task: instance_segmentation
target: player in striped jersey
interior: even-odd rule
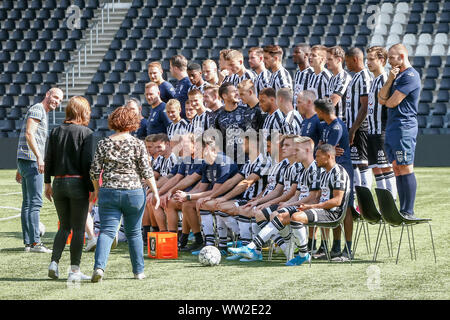
[[[202,62],[202,74],[205,81],[210,85],[218,85],[219,81],[216,63],[212,60],[211,59],[207,59]]]
[[[370,87],[368,99],[368,121],[369,125],[368,140],[368,163],[374,174],[376,182],[377,188],[386,189],[390,190],[394,198],[396,198],[397,192],[394,173],[387,157],[384,147],[387,116],[387,107],[379,103],[378,93],[386,81],[388,76],[384,69],[387,61],[387,52],[385,48],[376,46],[367,49],[367,64],[368,68],[373,74],[375,78]]]
[[[344,105],[343,99],[345,100],[347,88],[352,78],[350,74],[345,70],[343,69],[343,65],[345,58],[345,51],[339,46],[335,46],[327,49],[327,67],[333,74],[329,82],[328,91],[325,95],[325,97],[329,97],[332,101],[336,109],[336,114],[339,118],[345,122],[345,118]]]
[[[187,67],[187,72],[189,79],[192,84],[189,88],[188,92],[194,89],[199,89],[202,93],[203,95],[204,91],[204,87],[206,84],[202,77],[202,70],[200,65],[196,63],[189,63]]]
[[[186,120],[181,118],[181,105],[178,100],[174,99],[170,99],[166,105],[166,112],[168,117],[172,122],[167,129],[167,134],[170,141],[177,135],[182,135],[187,133],[188,124]]]
[[[311,48],[311,52],[309,56],[309,62],[314,71],[315,72],[310,75],[307,86],[307,90],[312,90],[315,94],[317,99],[323,98],[328,92],[329,81],[332,75],[330,71],[325,68],[327,57],[327,47],[320,45],[315,45]]]
[[[311,50],[310,45],[302,43],[295,46],[293,52],[293,62],[298,66],[298,70],[296,72],[294,77],[293,104],[295,109],[297,109],[297,97],[299,92],[307,89],[307,85],[309,80],[310,75],[314,72],[313,68],[309,65],[309,57]]]
[[[267,69],[268,69],[272,72],[269,82],[268,87],[272,88],[276,91],[281,88],[289,87],[292,91],[293,87],[292,78],[289,72],[282,66],[283,56],[283,51],[281,47],[277,45],[269,45],[264,47],[264,63]]]
[[[226,81],[226,82],[230,82],[236,87],[242,81],[248,79],[252,80],[253,82],[256,77],[256,73],[254,71],[245,69],[244,60],[243,54],[237,50],[232,50],[224,56],[225,60],[231,73]]]
[[[227,62],[224,57],[232,50],[230,49],[224,49],[220,51],[219,56],[219,74],[218,72],[219,80],[218,84],[219,86],[223,83],[229,81],[229,77],[231,74],[231,72]]]
[[[268,86],[271,75],[271,72],[265,67],[264,60],[264,52],[262,48],[258,47],[251,47],[248,52],[248,62],[250,67],[256,72],[257,76],[254,81],[255,91],[257,97],[259,96],[259,92]]]
[[[186,100],[185,106],[186,120],[188,124],[186,129],[188,133],[193,133],[193,120],[197,113],[195,109],[194,109],[189,100]]]
[[[241,248],[228,248],[229,252],[243,256],[248,259],[243,261],[259,261],[263,259],[260,251],[265,241],[269,240],[271,236],[276,234],[270,234],[267,239],[264,236],[260,237],[264,227],[270,219],[271,213],[276,211],[279,207],[279,203],[287,201],[293,197],[297,188],[298,178],[304,168],[301,162],[297,162],[302,159],[301,137],[294,135],[285,135],[282,140],[282,154],[287,155],[290,163],[289,167],[284,171],[283,179],[277,182],[285,187],[281,196],[274,195],[273,190],[266,198],[272,199],[257,207],[254,212],[257,223],[261,230],[249,245]],[[280,232],[281,237],[277,237],[276,242],[286,255],[287,247],[285,241],[290,238],[290,229],[281,227],[276,233]],[[247,254],[249,252],[253,253],[251,255]]]
[[[270,134],[274,139],[274,134],[281,134],[284,126],[285,116],[278,107],[276,103],[276,91],[272,88],[266,88],[261,91],[259,96],[260,106],[262,111],[267,113],[266,117],[263,124],[262,130],[264,141]]]
[[[346,123],[349,130],[349,139],[351,150],[352,163],[356,165],[354,175],[355,185],[370,187],[372,183],[372,175],[368,167],[367,150],[367,137],[368,123],[367,119],[368,105],[368,95],[372,79],[370,72],[364,66],[364,53],[358,48],[352,48],[347,51],[345,59],[348,69],[355,73],[347,89],[346,102]]]
[[[314,204],[304,204],[300,206],[298,211],[292,215],[291,220],[300,225],[304,225],[311,222],[328,222],[337,220],[344,212],[344,207],[346,206],[349,195],[352,191],[350,185],[350,179],[346,171],[343,167],[336,163],[335,158],[336,152],[335,147],[328,144],[319,145],[316,155],[317,165],[325,169],[325,172],[321,175],[320,184],[321,194],[319,203]],[[341,256],[332,260],[336,261],[345,261],[351,258],[351,250],[348,254],[346,250]],[[296,258],[291,262],[294,266],[306,259]]]
[[[204,105],[203,100],[203,95],[199,89],[192,89],[188,94],[189,99],[191,106],[195,109],[197,114],[195,116],[192,120],[192,126],[188,129],[197,136],[201,136],[204,131],[208,129],[208,118],[209,116],[207,110]]]
[[[285,116],[285,120],[284,125],[282,129],[282,134],[291,134],[300,135],[301,133],[302,118],[300,114],[297,110],[293,108],[292,102],[293,96],[291,88],[282,88],[278,90],[276,95],[277,97],[276,103]]]

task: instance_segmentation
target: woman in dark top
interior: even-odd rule
[[[54,202],[60,223],[60,227],[54,239],[53,251],[48,272],[48,276],[53,279],[59,279],[58,264],[65,246],[67,239],[72,229],[73,233],[70,248],[71,267],[69,273],[69,281],[76,280],[87,280],[91,279],[80,271],[80,262],[82,253],[84,232],[89,204],[89,191],[94,191],[89,175],[89,171],[93,156],[93,138],[92,131],[87,126],[90,120],[91,109],[88,101],[84,97],[76,96],[70,99],[66,108],[66,117],[63,124],[53,129],[50,134],[45,159],[45,170],[44,174],[45,190],[45,195],[49,200]],[[51,176],[55,177],[51,186]]]
[[[100,234],[98,238],[95,256],[94,272],[91,281],[98,282],[102,280],[107,263],[112,243],[116,234],[120,221],[123,215],[124,226],[128,244],[134,277],[140,280],[145,278],[144,270],[143,241],[141,233],[142,219],[145,207],[145,192],[143,188],[143,182],[149,187],[155,200],[155,209],[159,208],[159,197],[152,169],[149,164],[149,157],[144,142],[134,137],[129,134],[139,128],[139,116],[132,107],[119,107],[111,113],[108,119],[109,126],[115,133],[99,141],[91,167],[90,174],[94,187],[94,196],[98,196],[98,202],[100,222]],[[99,182],[100,174],[102,174],[102,185],[100,189]]]

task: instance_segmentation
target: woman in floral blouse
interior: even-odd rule
[[[142,218],[145,206],[145,192],[143,188],[144,182],[151,190],[156,201],[155,209],[159,207],[159,197],[153,174],[144,142],[134,137],[129,134],[139,128],[139,117],[132,108],[120,107],[111,113],[108,119],[109,127],[116,133],[99,141],[90,172],[95,191],[94,196],[98,196],[98,202],[100,221],[100,233],[95,254],[94,272],[91,279],[92,282],[98,282],[102,280],[113,240],[116,234],[122,215],[124,220],[125,233],[128,241],[133,272],[136,279],[145,279],[144,270],[143,243],[141,233]],[[102,172],[102,187],[100,189],[98,181]]]

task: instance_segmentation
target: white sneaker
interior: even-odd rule
[[[102,279],[104,275],[104,271],[101,269],[95,269],[91,278],[91,282],[96,283],[102,281]]]
[[[48,269],[48,276],[53,279],[58,279],[59,277],[59,273],[58,264],[54,261],[52,261],[49,266]]]
[[[140,273],[138,274],[134,274],[134,278],[138,280],[142,280],[146,278],[146,277],[144,273]]]
[[[47,248],[41,243],[35,245],[30,248],[30,252],[49,253],[52,253],[52,250]]]
[[[92,239],[87,241],[86,247],[85,250],[87,252],[91,251],[95,251],[95,250],[97,243],[97,237],[95,237]]]
[[[31,245],[30,244],[26,244],[24,250],[26,252],[30,252],[31,248]]]
[[[88,276],[82,273],[81,271],[75,272],[69,271],[68,281],[82,281],[91,280],[91,277]]]

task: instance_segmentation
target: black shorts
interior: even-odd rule
[[[385,133],[381,134],[368,135],[368,164],[369,168],[385,168],[391,166],[388,160],[387,155],[385,151],[384,145],[385,141]]]
[[[287,206],[289,207],[284,207],[277,211],[277,212],[281,213],[286,212],[288,212],[290,217],[292,217],[293,214],[300,211],[297,206]]]
[[[337,212],[332,212],[328,210],[322,209],[309,209],[305,211],[304,211],[307,217],[308,221],[308,223],[315,222],[331,222],[335,221],[339,219],[341,215],[341,213]]]
[[[368,136],[366,131],[363,131],[357,130],[355,134],[354,141],[353,145],[350,146],[351,158],[352,164],[363,164],[367,165],[368,163]]]

